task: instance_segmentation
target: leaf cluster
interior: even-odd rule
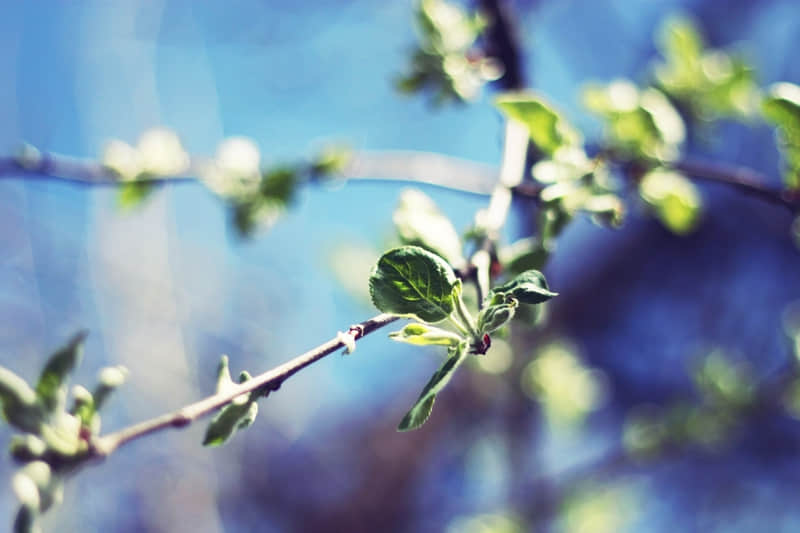
[[[441,104],[452,101],[461,102],[472,100],[477,97],[482,86],[488,81],[497,79],[502,73],[496,60],[485,57],[475,44],[486,25],[485,18],[478,12],[468,13],[459,5],[441,0],[419,0],[416,9],[416,25],[419,35],[419,44],[412,54],[408,72],[397,79],[396,86],[403,93],[431,92],[434,104]]]
[[[520,304],[534,305],[543,303],[557,294],[550,291],[542,274],[534,270],[526,271],[503,284],[495,286],[480,304],[476,317],[463,298],[462,281],[456,274],[453,265],[464,265],[463,244],[451,222],[438,209],[432,200],[419,191],[405,191],[394,217],[399,237],[406,244],[383,253],[373,268],[369,280],[370,295],[375,306],[384,312],[416,320],[388,336],[394,340],[415,345],[443,346],[447,348],[447,358],[426,384],[416,402],[401,421],[397,429],[404,431],[419,428],[430,416],[436,396],[440,393],[469,354],[485,354],[491,346],[490,334],[509,323]]]
[[[107,367],[100,371],[97,384],[92,392],[80,385],[72,388],[72,403],[68,406],[68,386],[70,374],[80,362],[85,335],[82,331],[68,343],[49,357],[34,387],[30,386],[24,379],[7,369],[0,366],[0,400],[3,418],[20,433],[12,438],[10,453],[22,466],[13,478],[12,485],[21,505],[14,523],[14,530],[18,532],[38,531],[37,520],[39,515],[61,501],[65,477],[83,465],[91,456],[93,440],[99,434],[101,422],[99,413],[113,390],[124,383],[127,372],[123,367]]]

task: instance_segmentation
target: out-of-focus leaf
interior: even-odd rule
[[[81,426],[82,422],[80,418],[64,411],[60,411],[53,414],[48,422],[42,425],[40,431],[40,435],[43,440],[52,451],[65,458],[72,458],[86,450],[86,443],[80,437]]]
[[[149,197],[151,193],[155,191],[155,184],[151,181],[129,181],[123,183],[119,188],[117,196],[117,203],[119,207],[124,210],[131,210],[139,206]]]
[[[694,117],[707,121],[723,117],[749,117],[757,110],[758,88],[754,80],[753,69],[744,58],[721,50],[706,50],[699,29],[693,20],[684,16],[673,16],[666,20],[659,33],[657,42],[665,61],[656,65],[655,76],[658,86],[666,93],[684,105],[686,110]]]
[[[481,55],[473,46],[485,25],[485,21],[479,13],[468,13],[457,4],[439,0],[422,0],[418,2],[417,17],[417,27],[419,31],[419,45],[412,55],[410,69],[396,81],[397,90],[408,93],[424,90],[431,91],[434,103],[440,104],[449,101],[463,102],[476,99],[483,84],[502,75],[502,69],[496,60]]]
[[[762,110],[765,117],[777,127],[779,141],[778,145],[785,161],[784,182],[790,188],[800,188],[800,86],[789,83],[783,82],[772,85],[769,89],[762,103]]]
[[[495,101],[496,105],[505,115],[522,123],[527,127],[532,142],[545,154],[551,155],[560,147],[581,145],[582,140],[581,135],[542,96],[532,92],[503,93]]]
[[[680,173],[659,168],[648,172],[641,181],[639,187],[640,194],[647,204],[651,206],[662,223],[670,230],[677,234],[682,235],[691,232],[698,223],[702,204],[699,192],[691,181]]]
[[[49,359],[39,378],[36,388],[36,393],[41,403],[49,413],[59,409],[63,409],[66,395],[69,375],[80,361],[82,354],[83,342],[86,338],[87,332],[79,332],[67,344],[52,355]]]
[[[523,391],[538,402],[544,407],[549,420],[558,425],[570,425],[580,422],[592,411],[598,408],[606,399],[606,383],[604,375],[599,371],[584,366],[574,347],[565,342],[557,341],[541,347],[537,352],[534,359],[523,370],[521,378]]]
[[[449,219],[443,215],[434,202],[427,195],[416,189],[406,189],[401,196],[399,205],[393,215],[393,220],[398,233],[404,244],[420,246],[442,257],[452,265],[458,267],[466,262],[462,254],[462,244],[458,234]]]
[[[114,390],[124,384],[127,378],[128,371],[124,366],[118,365],[102,368],[98,375],[98,384],[95,389],[93,394],[95,409],[99,411],[104,406],[110,395]]]
[[[431,378],[423,389],[417,401],[401,421],[398,427],[398,431],[407,431],[416,429],[424,424],[430,416],[436,396],[447,384],[456,370],[464,361],[467,355],[466,345],[462,343],[457,346],[450,348],[449,357]]]
[[[315,157],[311,164],[311,171],[315,176],[324,178],[336,175],[343,171],[351,161],[353,156],[353,151],[349,147],[340,145],[330,145],[323,148]]]
[[[625,152],[629,157],[662,160],[676,159],[686,134],[684,122],[675,108],[661,92],[652,88],[641,91],[633,84],[626,80],[617,80],[606,86],[591,84],[586,86],[583,93],[584,104],[591,111],[599,115],[606,121],[605,130],[608,140],[615,149]]]
[[[433,323],[446,319],[454,310],[454,290],[459,283],[450,265],[442,258],[422,248],[415,246],[404,246],[385,252],[373,269],[369,279],[370,292],[374,305],[383,312],[416,317],[421,321]]]
[[[2,412],[5,419],[9,424],[23,431],[31,433],[38,434],[45,415],[42,407],[38,401],[36,393],[25,380],[6,368],[0,366],[0,401],[2,405]]]
[[[44,512],[52,506],[61,502],[63,495],[63,482],[62,477],[56,474],[45,461],[32,461],[21,468],[12,479],[12,487],[18,499],[23,506],[38,512]]]

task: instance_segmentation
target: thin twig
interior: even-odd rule
[[[772,203],[782,205],[793,211],[800,208],[800,191],[789,189],[775,189],[767,186],[768,177],[749,168],[729,165],[701,160],[685,159],[670,165],[674,169],[682,172],[697,180],[718,183],[733,187],[747,194]]]
[[[395,321],[399,317],[389,314],[381,314],[352,326],[345,332],[279,366],[265,372],[243,383],[234,386],[222,393],[218,393],[169,413],[150,419],[98,438],[92,443],[91,454],[98,458],[104,458],[124,444],[158,431],[170,428],[182,428],[224,406],[243,394],[247,394],[256,391],[263,391],[265,395],[279,388],[284,381],[299,371],[339,349],[347,346],[347,341],[342,336],[350,336],[353,342]]]

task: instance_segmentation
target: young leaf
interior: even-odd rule
[[[784,181],[789,188],[796,188],[800,186],[800,86],[788,83],[777,83],[770,87],[768,94],[763,100],[762,109],[765,117],[777,127],[779,134],[779,148],[785,161]]]
[[[464,340],[458,335],[449,331],[419,323],[412,323],[405,326],[402,330],[390,333],[389,337],[394,340],[415,345],[436,345],[455,346]]]
[[[236,431],[247,428],[254,422],[258,412],[257,400],[259,396],[258,390],[247,394],[242,394],[220,410],[209,423],[203,442],[203,446],[220,446],[233,436]],[[225,382],[230,380],[227,361],[227,357],[223,356],[218,368],[218,392],[231,385]],[[242,383],[250,379],[250,375],[243,371],[238,382]]]
[[[67,390],[66,384],[69,376],[80,360],[82,353],[82,346],[87,333],[80,332],[67,344],[50,357],[42,373],[36,386],[36,393],[41,403],[48,412],[53,412],[63,405]]]
[[[496,105],[505,115],[522,123],[527,127],[532,142],[546,154],[551,155],[560,147],[578,145],[582,142],[581,135],[544,99],[538,94],[531,92],[505,93],[496,99]]]
[[[117,364],[116,366],[106,367],[100,370],[98,377],[99,382],[95,389],[93,394],[95,410],[100,410],[103,406],[112,392],[123,384],[127,378],[128,369],[123,366]]]
[[[501,327],[513,318],[517,307],[517,300],[514,298],[510,298],[509,301],[484,307],[479,314],[477,327],[480,334],[490,333]]]
[[[36,392],[31,388],[25,380],[6,368],[0,366],[0,403],[2,403],[2,412],[3,416],[9,424],[23,431],[38,434],[42,423],[44,414],[40,405],[37,400]]]
[[[466,262],[462,254],[462,244],[458,234],[449,219],[445,217],[430,198],[419,190],[413,189],[407,189],[401,195],[400,204],[393,214],[393,220],[398,233],[404,244],[417,245],[439,255],[452,265],[459,266]]]
[[[121,210],[128,211],[140,206],[155,190],[155,184],[151,181],[126,181],[120,187],[117,196],[117,202],[118,206]]]
[[[386,252],[379,260],[372,271],[369,282],[371,298],[375,306],[383,312],[400,315],[413,316],[424,322],[434,323],[445,319],[454,311],[453,291],[458,281],[450,265],[440,257],[417,246],[404,246]]]
[[[684,235],[692,231],[696,226],[699,219],[701,203],[700,195],[695,185],[682,174],[661,168],[649,171],[640,182],[639,189],[641,197],[652,207],[660,220],[668,229],[677,234]]]
[[[467,355],[466,344],[462,343],[457,346],[450,349],[450,356],[431,378],[423,389],[416,403],[403,418],[398,426],[398,431],[407,431],[415,429],[423,425],[430,415],[432,410],[436,395],[447,385],[455,371],[463,362]]]
[[[236,431],[250,426],[255,419],[258,411],[258,406],[254,399],[252,400],[247,396],[243,396],[243,402],[238,398],[220,410],[220,412],[213,418],[208,427],[203,442],[203,446],[219,446],[226,442]]]
[[[545,279],[542,273],[536,270],[527,270],[505,284],[495,287],[492,291],[495,295],[510,296],[525,304],[538,304],[546,301],[559,294],[549,290]]]

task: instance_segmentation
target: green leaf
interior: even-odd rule
[[[605,133],[615,149],[628,153],[630,157],[637,158],[668,160],[676,158],[679,152],[679,147],[685,138],[686,132],[685,125],[680,115],[663,93],[653,88],[641,90],[628,80],[621,79],[604,86],[590,84],[584,88],[583,95],[584,104],[589,110],[602,116],[606,120]]]
[[[387,251],[379,260],[371,272],[369,282],[371,299],[376,307],[386,313],[415,317],[424,322],[434,323],[446,319],[454,310],[454,299],[453,292],[459,282],[449,264],[442,258],[420,247],[414,246],[404,246]]]
[[[239,396],[219,411],[210,422],[204,437],[203,445],[213,447],[222,445],[228,440],[239,430],[244,429],[253,424],[258,412],[257,400],[260,395],[258,390]],[[229,377],[227,357],[223,356],[218,369],[219,384],[225,382],[225,377]],[[248,373],[243,371],[240,375],[240,384],[252,378]]]
[[[95,410],[100,410],[106,402],[113,391],[125,383],[128,371],[124,366],[116,365],[117,366],[106,367],[100,370],[98,377],[99,382],[95,389],[93,394]]]
[[[762,110],[766,119],[776,125],[779,133],[779,148],[785,160],[784,181],[788,187],[795,188],[800,187],[800,86],[784,82],[775,84],[769,88],[768,92],[762,103]]]
[[[327,178],[339,174],[349,165],[353,158],[353,151],[349,147],[341,145],[330,145],[323,148],[316,156],[311,164],[311,171],[313,175],[319,178]]]
[[[407,189],[401,194],[400,204],[394,213],[393,220],[398,233],[404,244],[420,246],[442,257],[452,265],[459,266],[466,262],[462,254],[462,244],[458,234],[449,219],[445,217],[429,197],[417,189]]]
[[[536,270],[527,270],[506,283],[492,289],[492,292],[495,296],[512,297],[525,304],[538,304],[546,301],[557,295],[558,293],[550,291],[543,274]]]
[[[416,403],[408,412],[401,421],[398,427],[398,431],[407,431],[416,429],[423,425],[430,416],[436,396],[447,384],[456,370],[464,361],[467,355],[466,344],[462,343],[457,346],[450,349],[450,356],[438,370],[433,375],[423,389]]]
[[[2,412],[4,417],[9,424],[23,431],[38,434],[44,417],[44,413],[37,399],[36,393],[25,380],[6,368],[0,366],[0,401],[2,405]]]
[[[455,346],[463,341],[462,337],[452,332],[424,324],[416,323],[412,323],[405,326],[402,330],[390,333],[389,337],[395,341],[404,342],[415,345],[434,345]]]
[[[689,233],[695,228],[698,222],[702,203],[699,192],[693,183],[682,174],[661,168],[649,171],[642,179],[639,186],[640,195],[654,210],[659,219],[668,229],[677,234],[682,235]]]
[[[36,387],[36,393],[41,403],[48,412],[52,412],[63,407],[67,391],[67,382],[70,374],[79,362],[82,354],[83,341],[88,333],[83,331],[77,334],[63,347],[51,356],[41,374]]]
[[[541,96],[532,92],[503,93],[495,101],[496,106],[508,117],[523,123],[527,127],[532,142],[544,153],[551,155],[560,147],[580,145],[582,141],[581,135]]]
[[[718,49],[706,50],[699,29],[693,20],[685,16],[674,16],[667,19],[660,31],[657,42],[665,61],[655,66],[655,77],[659,87],[673,99],[680,102],[689,115],[707,121],[729,116],[734,117],[749,117],[757,107],[759,96],[753,68],[744,57]]]
[[[504,325],[512,319],[516,311],[518,301],[514,298],[510,298],[509,301],[497,304],[489,305],[482,309],[478,317],[478,323],[477,325],[479,334],[491,333]]]
[[[131,181],[123,182],[118,191],[117,199],[117,203],[120,209],[126,210],[131,210],[142,204],[155,189],[155,183],[147,180]]]
[[[286,205],[284,201],[263,197],[258,195],[253,198],[232,202],[232,221],[237,232],[240,237],[248,237],[255,233],[256,229],[269,229],[282,216],[286,209]]]

